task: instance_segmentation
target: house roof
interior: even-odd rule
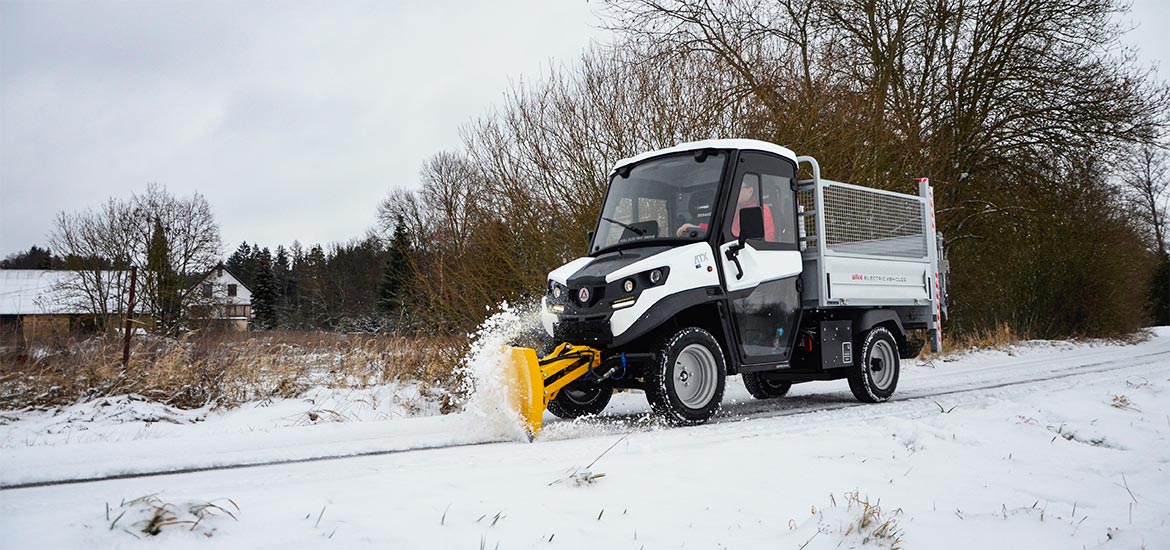
[[[218,270],[221,269],[232,277],[235,281],[246,289],[251,293],[254,292],[242,279],[233,272],[222,262],[221,262],[209,270],[193,285],[188,290],[188,292],[192,291],[202,283],[210,276]]]
[[[72,299],[66,288],[75,284],[81,276],[77,271],[55,270],[0,270],[0,315],[84,314],[88,313],[77,301]]]

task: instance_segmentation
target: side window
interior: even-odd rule
[[[732,236],[738,238],[740,230],[739,225],[739,211],[743,208],[761,206],[759,201],[760,193],[760,174],[748,172],[742,175],[738,188],[735,192],[736,199],[734,203],[734,211],[731,228]],[[764,210],[765,238],[766,242],[771,235],[768,209]]]
[[[797,242],[792,215],[794,196],[789,177],[769,174],[761,174],[761,203],[764,209],[765,221],[765,226],[772,226],[774,230],[766,237],[765,241],[788,244],[793,244]]]
[[[795,246],[797,239],[796,235],[794,195],[791,185],[794,169],[790,162],[760,153],[746,152],[741,154],[739,184],[733,192],[731,206],[734,210],[730,217],[730,233],[733,238],[739,238],[739,208],[759,206],[763,211],[765,235],[764,242]]]

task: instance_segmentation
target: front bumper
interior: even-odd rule
[[[567,342],[577,345],[587,345],[597,347],[604,347],[613,342],[614,338],[611,323],[611,317],[618,312],[594,312],[590,314],[560,314],[549,312],[548,299],[542,299],[541,320],[547,334],[557,342]]]
[[[559,322],[555,324],[553,333],[554,341],[561,342],[567,342],[578,345],[585,345],[599,347],[604,347],[611,343],[613,338],[609,319],[598,319],[563,317]]]

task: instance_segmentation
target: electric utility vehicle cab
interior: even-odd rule
[[[615,388],[643,388],[654,411],[677,424],[704,423],[719,409],[727,375],[740,374],[750,394],[761,399],[782,397],[793,383],[846,378],[855,397],[866,402],[884,401],[894,393],[899,378],[899,359],[917,356],[925,342],[910,337],[911,329],[921,329],[939,350],[945,290],[945,267],[940,271],[941,239],[935,234],[932,190],[924,178],[919,184],[919,195],[907,195],[821,179],[818,162],[771,143],[752,140],[711,140],[684,144],[622,160],[615,165],[595,230],[588,237],[588,254],[550,272],[542,309],[543,328],[557,345],[542,359],[531,349],[513,348],[510,369],[514,376],[514,404],[535,435],[545,408],[564,419],[603,411]],[[812,179],[796,179],[803,164]]]

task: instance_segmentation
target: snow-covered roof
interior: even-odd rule
[[[82,312],[63,296],[61,289],[79,275],[74,271],[26,270],[0,270],[0,315],[61,314],[77,314]]]
[[[92,277],[83,279],[82,272],[69,270],[22,270],[0,269],[0,315],[68,315],[93,313],[87,306],[91,296],[82,289],[93,287]],[[101,277],[107,286],[104,293],[108,311],[119,310],[123,287],[129,279],[129,271],[101,271]]]
[[[667,154],[706,149],[727,149],[754,150],[773,153],[797,162],[797,158],[794,152],[787,148],[768,142],[750,139],[714,139],[683,143],[673,147],[642,153],[633,157],[623,159],[616,162],[612,170],[615,171],[625,165],[638,162],[650,158]]]

